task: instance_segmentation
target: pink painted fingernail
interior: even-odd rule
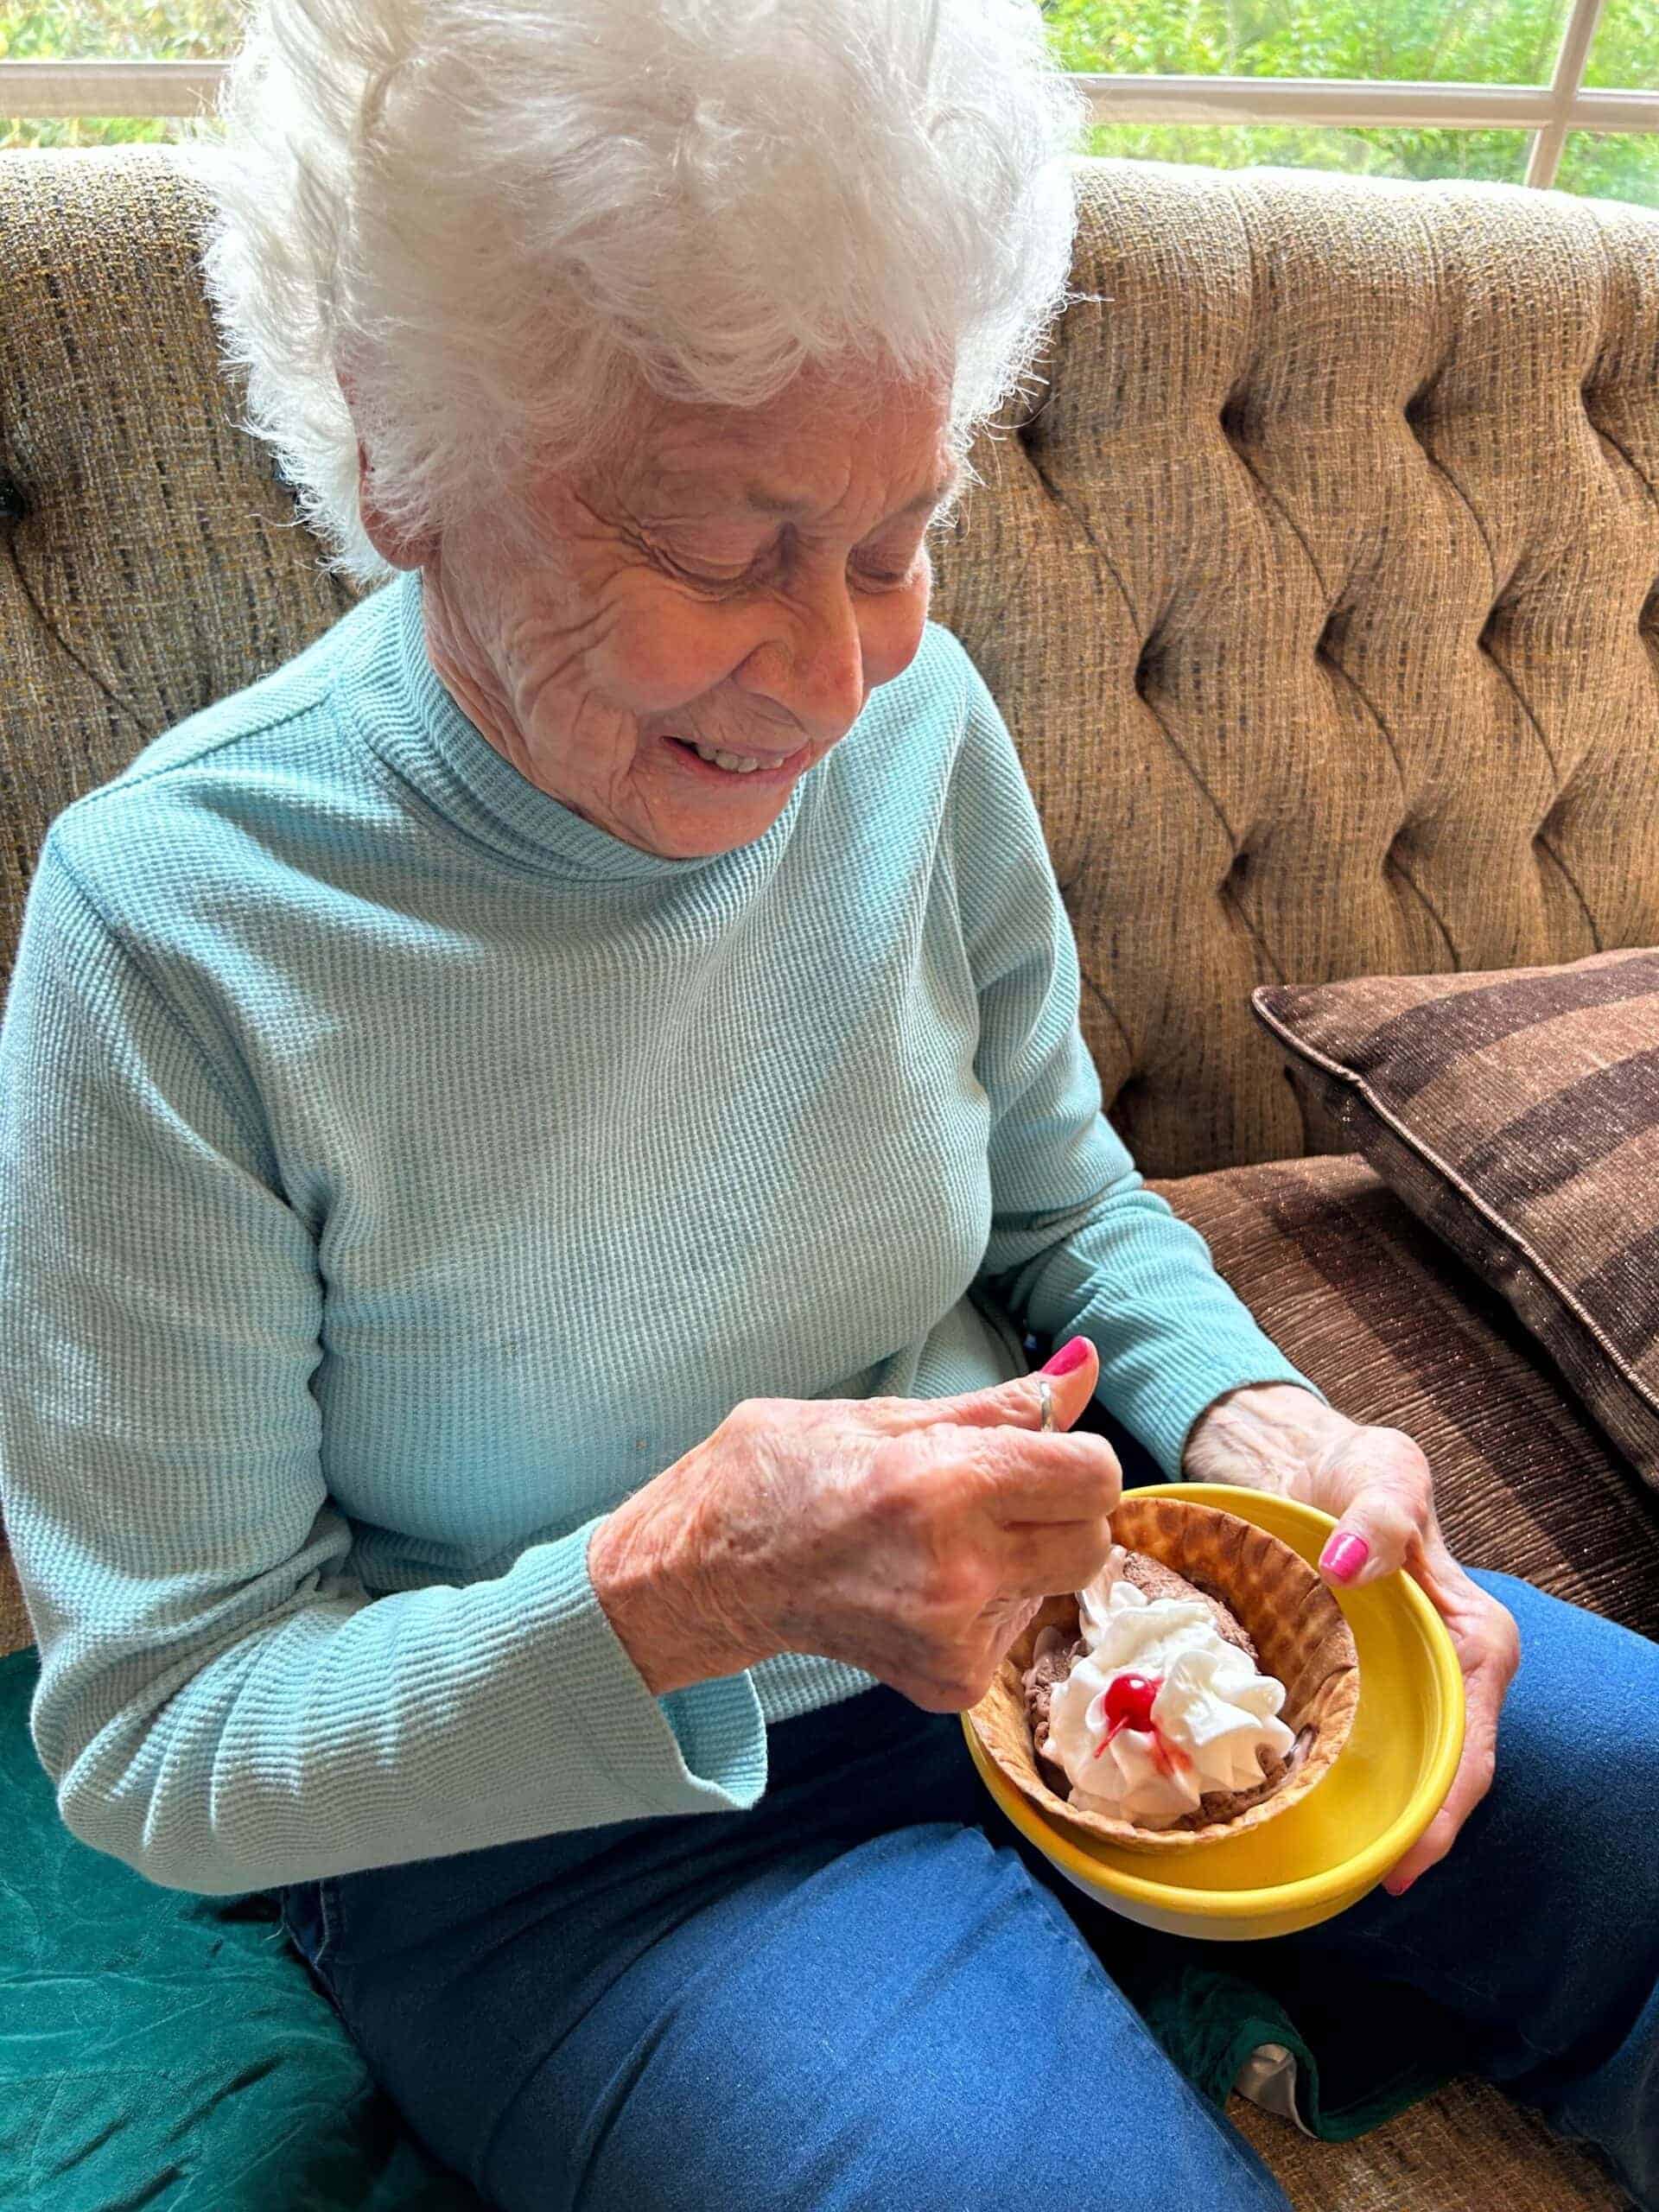
[[[1351,1582],[1363,1567],[1370,1553],[1369,1544],[1363,1538],[1349,1532],[1341,1532],[1332,1536],[1321,1554],[1319,1565],[1341,1582]]]
[[[1071,1339],[1045,1364],[1039,1372],[1050,1376],[1060,1376],[1073,1371],[1085,1362],[1090,1350],[1090,1340],[1080,1334]]]

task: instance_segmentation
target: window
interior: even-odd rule
[[[238,45],[244,10],[236,0],[0,0],[0,146],[91,144],[162,139],[177,135],[179,119],[210,105],[219,73],[218,61]]]
[[[1659,202],[1659,0],[1041,0],[1052,37],[1068,67],[1087,76],[1097,106],[1091,151],[1237,167],[1262,162],[1341,168],[1410,177],[1473,176]]]
[[[1266,162],[1344,168],[1406,176],[1491,178],[1659,204],[1659,0],[1038,0],[1057,54],[1088,81],[1096,115],[1089,149],[1102,154],[1240,166]],[[211,101],[220,58],[238,42],[239,0],[0,0],[0,144],[84,144],[176,135],[178,119]]]

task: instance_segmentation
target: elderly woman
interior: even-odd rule
[[[962,646],[928,620],[927,531],[966,481],[968,443],[1029,368],[1065,291],[1077,107],[1020,0],[269,0],[233,74],[207,275],[251,412],[346,574],[384,584],[289,665],[172,732],[56,820],[39,861],[0,1051],[9,1523],[42,1654],[34,1738],[73,1831],[159,1883],[209,1893],[280,1888],[291,1936],[415,2131],[500,2207],[1283,2207],[1267,2171],[1167,2061],[1112,1979],[1124,1931],[1017,1845],[976,1786],[957,1725],[1037,1600],[1099,1567],[1120,1467],[1078,1416],[1098,1398],[1166,1471],[1291,1492],[1339,1516],[1324,1568],[1338,1583],[1409,1569],[1448,1621],[1469,1681],[1468,1750],[1444,1811],[1380,1891],[1333,1923],[1263,1951],[1325,1976],[1407,1984],[1461,2056],[1605,2150],[1639,2203],[1659,2207],[1659,1648],[1446,1554],[1422,1455],[1405,1435],[1349,1421],[1265,1338],[1114,1136],[1079,1031],[1076,948],[1009,733]],[[1058,1342],[1046,1433],[1021,1331]]]

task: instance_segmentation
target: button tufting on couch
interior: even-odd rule
[[[1299,1160],[1331,1145],[1304,1116],[1248,1005],[1258,982],[1554,963],[1659,935],[1659,216],[1517,188],[1080,162],[1077,287],[1034,394],[974,456],[984,480],[936,544],[934,617],[963,638],[1019,741],[1080,944],[1083,1023],[1116,1126],[1288,1351],[1356,1416],[1432,1428],[1449,1527],[1472,1561],[1523,1573],[1653,1632],[1659,1520],[1478,1289],[1441,1265],[1399,1205],[1351,1163]],[[165,728],[288,659],[349,606],[262,453],[237,429],[194,261],[204,210],[164,149],[0,156],[0,974],[46,823]],[[1314,2144],[1236,2101],[1232,2110],[1308,2212],[1584,2212],[1623,2202],[1593,2163],[1482,2086],[1463,2083],[1355,2145]],[[1428,1297],[1469,1307],[1468,1355],[1413,1384],[1396,1356],[1399,1316]],[[0,1652],[25,1644],[29,1630],[0,1553]],[[1516,1449],[1504,1408],[1524,1400],[1553,1454]],[[1342,1292],[1333,1252],[1367,1271],[1368,1296]]]

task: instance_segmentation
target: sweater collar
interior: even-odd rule
[[[591,881],[639,882],[689,877],[743,852],[786,843],[799,808],[806,776],[798,777],[781,812],[759,840],[734,851],[680,859],[650,854],[591,823],[527,779],[482,734],[442,683],[427,654],[420,571],[404,571],[384,589],[387,650],[378,666],[396,694],[395,729],[382,731],[391,741],[392,765],[462,828],[526,867]]]

